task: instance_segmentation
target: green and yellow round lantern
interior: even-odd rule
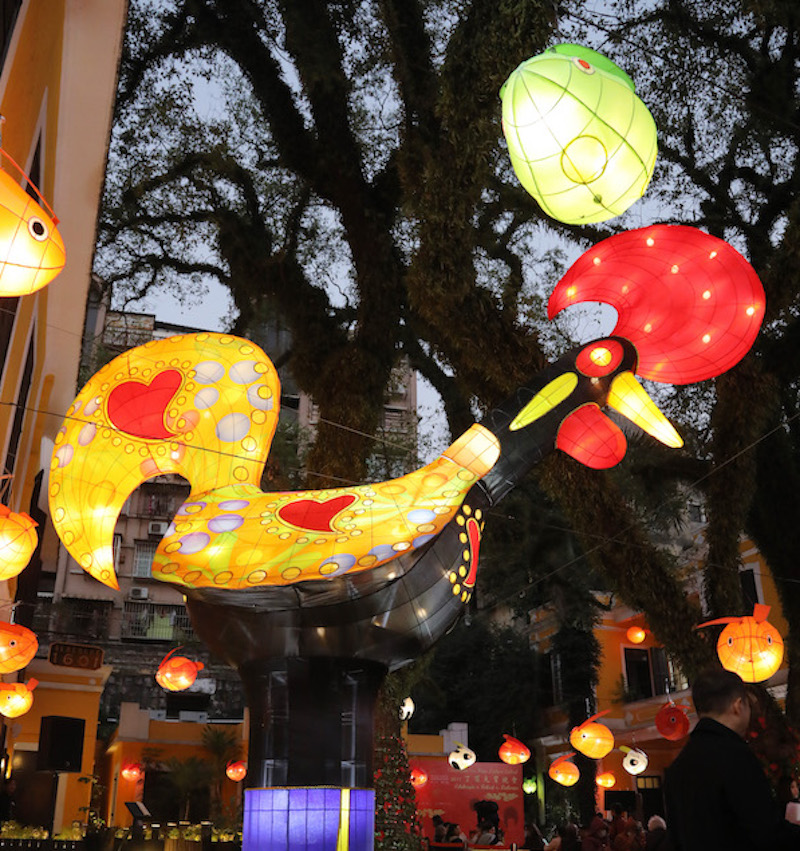
[[[631,78],[611,60],[591,49],[563,43],[527,60],[514,70],[501,90],[503,127],[513,168],[520,182],[550,217],[569,224],[597,223],[618,216],[643,195],[652,176],[657,152],[657,136],[654,120],[644,103],[636,96]]]

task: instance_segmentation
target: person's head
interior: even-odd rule
[[[704,671],[692,683],[692,695],[697,714],[702,717],[709,717],[728,727],[744,738],[750,721],[751,705],[746,685],[738,675],[721,668],[712,668]]]
[[[590,835],[600,838],[605,837],[608,832],[608,827],[605,821],[597,814],[590,823],[588,831]]]
[[[657,829],[666,830],[666,824],[664,820],[661,816],[657,815],[652,815],[648,821],[647,826],[647,831],[652,831]]]
[[[623,808],[620,802],[615,802],[612,809],[615,817],[620,817],[623,812]]]
[[[435,827],[443,824],[443,820],[442,816],[437,814],[432,817],[432,822]]]

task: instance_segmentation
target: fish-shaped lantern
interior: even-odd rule
[[[577,766],[569,759],[576,754],[571,752],[558,757],[549,765],[548,774],[551,779],[563,786],[571,786],[577,783],[580,776],[580,772]]]
[[[64,267],[66,259],[64,244],[57,227],[57,219],[42,206],[47,204],[33,187],[42,202],[41,206],[6,170],[0,169],[0,296],[23,296],[37,291],[52,281]]]
[[[241,782],[246,777],[247,771],[247,764],[241,760],[232,761],[227,762],[225,771],[228,778],[235,782]]]
[[[604,772],[597,775],[595,781],[597,786],[607,789],[613,788],[616,784],[616,777],[613,772]]]
[[[36,679],[32,678],[26,683],[0,683],[0,714],[7,718],[15,718],[23,715],[29,711],[33,703],[33,691],[39,683]]]
[[[128,763],[121,770],[121,776],[126,780],[130,782],[137,782],[142,777],[143,773],[141,764],[137,763]]]
[[[779,632],[767,619],[771,607],[761,604],[755,604],[752,616],[719,618],[699,624],[698,628],[719,624],[727,624],[717,639],[717,653],[723,668],[739,675],[745,682],[754,683],[766,680],[776,673],[782,664],[784,653],[784,642]]]
[[[34,657],[38,648],[38,641],[36,635],[29,629],[21,625],[0,621],[0,673],[9,673],[23,669]]]
[[[410,782],[414,788],[420,788],[427,784],[429,777],[428,773],[423,769],[419,767],[415,767],[411,769],[410,776]]]
[[[657,136],[655,123],[645,104],[636,96],[631,78],[611,60],[591,49],[571,44],[561,44],[525,61],[511,74],[501,90],[502,125],[514,171],[521,183],[548,215],[564,223],[583,224],[604,221],[619,215],[644,194],[652,175],[657,153]]]
[[[620,749],[625,755],[622,762],[624,770],[633,776],[643,773],[646,769],[649,761],[646,753],[639,748],[631,748],[627,746],[621,746]]]
[[[520,740],[507,734],[503,734],[505,742],[500,746],[498,753],[501,760],[506,763],[511,765],[520,764],[527,762],[531,755],[530,749]]]
[[[17,575],[26,567],[37,546],[38,538],[36,531],[37,523],[27,513],[11,511],[7,506],[0,504],[0,581],[4,581]]]
[[[475,763],[477,759],[475,752],[460,742],[456,742],[456,748],[448,754],[448,760],[451,767],[458,770],[463,770],[469,767]]]
[[[570,744],[578,751],[591,758],[599,759],[607,755],[614,748],[614,736],[610,729],[605,725],[594,720],[608,713],[608,709],[592,716],[581,724],[573,728],[570,734]]]
[[[202,662],[191,660],[185,656],[173,655],[180,648],[175,648],[166,655],[160,664],[155,678],[160,686],[169,691],[181,691],[187,689],[195,682],[197,675],[205,666]]]
[[[628,641],[634,644],[639,644],[643,643],[646,637],[646,630],[640,626],[630,626],[626,632],[626,637]]]
[[[689,719],[683,706],[677,704],[673,701],[669,701],[659,710],[655,717],[655,726],[661,736],[671,741],[679,741],[688,734],[690,725]]]

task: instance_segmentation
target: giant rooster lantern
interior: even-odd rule
[[[609,406],[669,446],[682,445],[679,436],[634,377],[676,382],[709,379],[740,359],[755,337],[764,308],[763,290],[747,262],[727,244],[691,228],[656,226],[605,240],[579,259],[552,294],[551,313],[583,299],[606,301],[618,308],[618,332],[573,349],[530,379],[509,400],[463,434],[432,463],[402,478],[377,483],[302,492],[263,493],[258,486],[278,417],[279,383],[273,364],[256,345],[234,336],[200,333],[151,342],[121,354],[90,379],[69,410],[56,440],[48,494],[54,527],[72,556],[91,575],[114,589],[113,530],[122,505],[137,485],[159,474],[177,473],[189,480],[192,490],[159,544],[152,576],[182,590],[195,631],[214,653],[238,669],[244,684],[251,717],[245,822],[246,846],[279,849],[322,847],[372,848],[372,717],[376,692],[387,671],[408,664],[453,626],[475,586],[480,541],[487,513],[534,465],[555,448],[594,468],[612,467],[626,453],[624,432],[601,409]]]

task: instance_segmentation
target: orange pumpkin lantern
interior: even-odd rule
[[[245,777],[247,773],[247,766],[245,762],[240,760],[235,761],[229,761],[226,766],[226,776],[234,782],[241,782]]]
[[[598,774],[596,778],[596,784],[602,788],[611,789],[616,783],[616,778],[613,772],[603,772],[605,773]]]
[[[138,781],[142,776],[142,769],[140,764],[136,763],[131,763],[124,766],[121,771],[121,776],[126,780],[132,782]]]
[[[655,716],[655,725],[661,736],[671,741],[677,741],[685,737],[689,731],[690,722],[683,707],[671,701],[663,706]]]
[[[702,623],[697,628],[718,624],[728,624],[719,636],[717,643],[717,653],[723,668],[739,675],[745,682],[754,683],[769,679],[780,667],[783,660],[784,650],[783,639],[775,627],[766,620],[771,607],[761,604],[755,604],[752,616],[719,618]]]
[[[627,640],[634,644],[640,644],[646,639],[646,631],[640,626],[631,626],[626,633]]]
[[[607,755],[614,748],[614,737],[612,731],[605,725],[594,720],[608,713],[608,709],[592,716],[580,725],[573,728],[570,734],[570,744],[578,751],[591,758],[600,759]]]
[[[416,767],[411,770],[410,779],[411,783],[414,788],[420,788],[428,782],[428,774],[423,768]]]
[[[37,545],[37,534],[35,529],[38,524],[27,514],[14,512],[4,505],[0,505],[0,581],[6,580],[19,574],[27,565]]]
[[[531,753],[529,748],[521,741],[507,734],[503,734],[505,741],[500,747],[498,752],[501,760],[506,764],[513,765],[525,763],[530,757]]]
[[[33,702],[33,691],[38,684],[36,679],[32,678],[26,683],[0,683],[0,714],[7,718],[15,718],[23,715],[29,711]]]
[[[38,648],[38,641],[35,634],[29,629],[21,625],[0,621],[0,673],[9,673],[23,669],[34,657]]]
[[[570,752],[555,759],[551,764],[548,770],[549,777],[561,785],[566,787],[574,785],[578,781],[580,774],[578,767],[573,762],[569,761],[570,757],[575,756],[574,752]]]
[[[161,687],[169,691],[181,691],[187,689],[194,683],[198,672],[204,668],[203,662],[195,662],[183,656],[173,656],[178,647],[168,653],[160,664],[155,679]]]

